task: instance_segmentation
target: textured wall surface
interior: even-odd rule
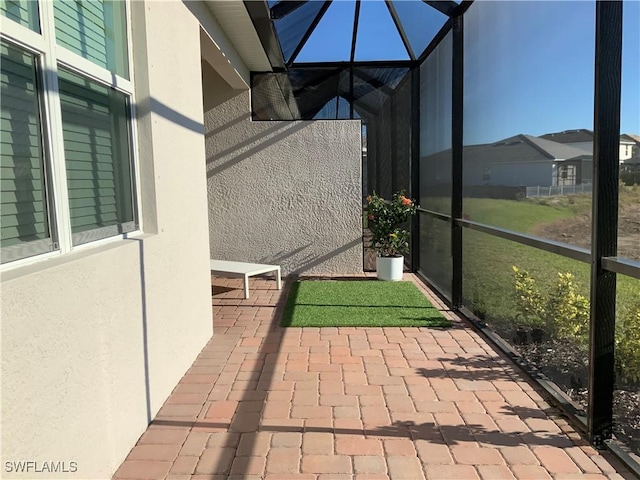
[[[109,479],[160,407],[212,334],[205,160],[202,107],[199,24],[181,2],[131,2],[133,13],[141,183],[145,235],[85,249],[3,273],[1,293],[2,469],[2,478],[62,478]],[[5,462],[21,460],[77,462],[77,473],[10,476],[4,472]]]
[[[361,168],[361,138],[359,121],[269,122],[250,122],[249,92],[235,91],[232,97],[205,111],[207,167],[209,202],[210,248],[212,257],[221,259],[282,265],[283,274],[357,273],[362,271]],[[205,92],[216,84],[216,78],[209,78],[205,70],[204,85]]]

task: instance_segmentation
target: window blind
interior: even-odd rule
[[[1,60],[0,69],[0,209],[0,229],[1,263],[49,251],[53,248],[51,238],[46,200],[47,195],[43,159],[42,138],[40,124],[40,113],[37,83],[37,57],[2,41],[0,47]]]
[[[129,231],[135,230],[130,154],[127,98],[124,94],[61,68],[59,72],[59,88],[62,114],[64,147],[73,240],[75,245]]]
[[[94,0],[90,1],[70,0],[57,0],[53,3],[54,7],[55,35],[57,44],[74,52],[96,64],[120,76],[128,78],[128,67],[125,6],[124,1]]]

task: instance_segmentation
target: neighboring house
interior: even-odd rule
[[[621,134],[621,145],[620,158],[621,162],[627,162],[633,159],[640,157],[640,135],[634,134]],[[624,147],[624,154],[623,151],[623,145]]]
[[[520,134],[493,143],[465,146],[463,153],[463,181],[466,186],[539,186],[576,185],[589,182],[591,178],[592,156],[580,148],[524,134]],[[437,184],[439,179],[450,179],[450,149],[422,159],[425,173],[430,179],[423,178],[424,184]]]
[[[110,478],[213,333],[209,258],[280,263],[284,272],[358,273],[362,267],[360,122],[251,122],[249,95],[250,71],[268,71],[273,67],[242,1],[90,1],[58,2],[32,1],[0,2],[2,197],[1,290],[2,467],[9,462],[74,462],[76,478]],[[313,189],[315,182],[324,185],[322,192]]]
[[[590,181],[592,158],[583,149],[528,135],[521,134],[490,144],[467,146],[464,151],[465,164],[463,172],[465,183],[472,185],[544,186],[557,185],[576,185]]]
[[[542,135],[540,138],[551,140],[556,142],[570,145],[573,147],[585,150],[585,153],[592,154],[593,146],[593,131],[585,129],[576,129]],[[622,162],[638,155],[640,144],[640,136],[629,134],[621,134],[620,139],[619,161]]]

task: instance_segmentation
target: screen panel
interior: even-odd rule
[[[593,164],[593,126],[595,23],[595,1],[574,2],[568,1],[548,2],[520,1],[516,2],[475,2],[465,14],[464,43],[464,158],[463,173],[464,211],[479,222],[590,249],[591,179]]]

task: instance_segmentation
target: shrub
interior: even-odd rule
[[[558,273],[558,281],[548,294],[548,312],[550,315],[546,322],[552,322],[555,335],[559,338],[586,338],[589,332],[590,310],[590,304],[588,299],[584,296],[578,293],[578,286],[575,281],[574,276],[570,273]]]
[[[571,273],[558,273],[558,282],[547,291],[543,293],[530,273],[513,266],[514,280],[514,296],[516,312],[516,325],[521,327],[542,328],[553,338],[576,341],[583,346],[588,345],[590,321],[590,302],[586,297],[578,293],[579,287]],[[640,385],[640,300],[631,307],[618,307],[615,328],[615,361],[617,381],[623,385]]]
[[[538,287],[534,278],[525,270],[521,270],[513,265],[516,310],[517,312],[516,319],[518,326],[535,327],[543,327],[546,315],[545,306],[545,300]]]
[[[627,186],[640,185],[640,169],[633,170],[629,169],[620,171],[620,180],[623,184]]]
[[[564,339],[578,338],[585,342],[588,333],[590,313],[589,300],[578,292],[579,287],[571,273],[558,273],[558,279],[555,285],[548,291],[543,294],[540,290],[534,278],[525,270],[521,270],[513,265],[515,298],[518,323],[523,326],[544,328],[549,335],[555,338]]]
[[[626,309],[621,309],[618,313],[616,320],[615,353],[615,361],[618,381],[624,384],[632,384],[636,385],[640,384],[640,302],[633,307]]]
[[[368,225],[372,233],[372,248],[377,251],[378,255],[384,257],[390,257],[399,256],[409,251],[409,242],[410,232],[399,227],[417,213],[417,206],[413,200],[405,197],[404,192],[400,191],[394,194],[390,203],[375,193],[367,197],[367,213]]]

